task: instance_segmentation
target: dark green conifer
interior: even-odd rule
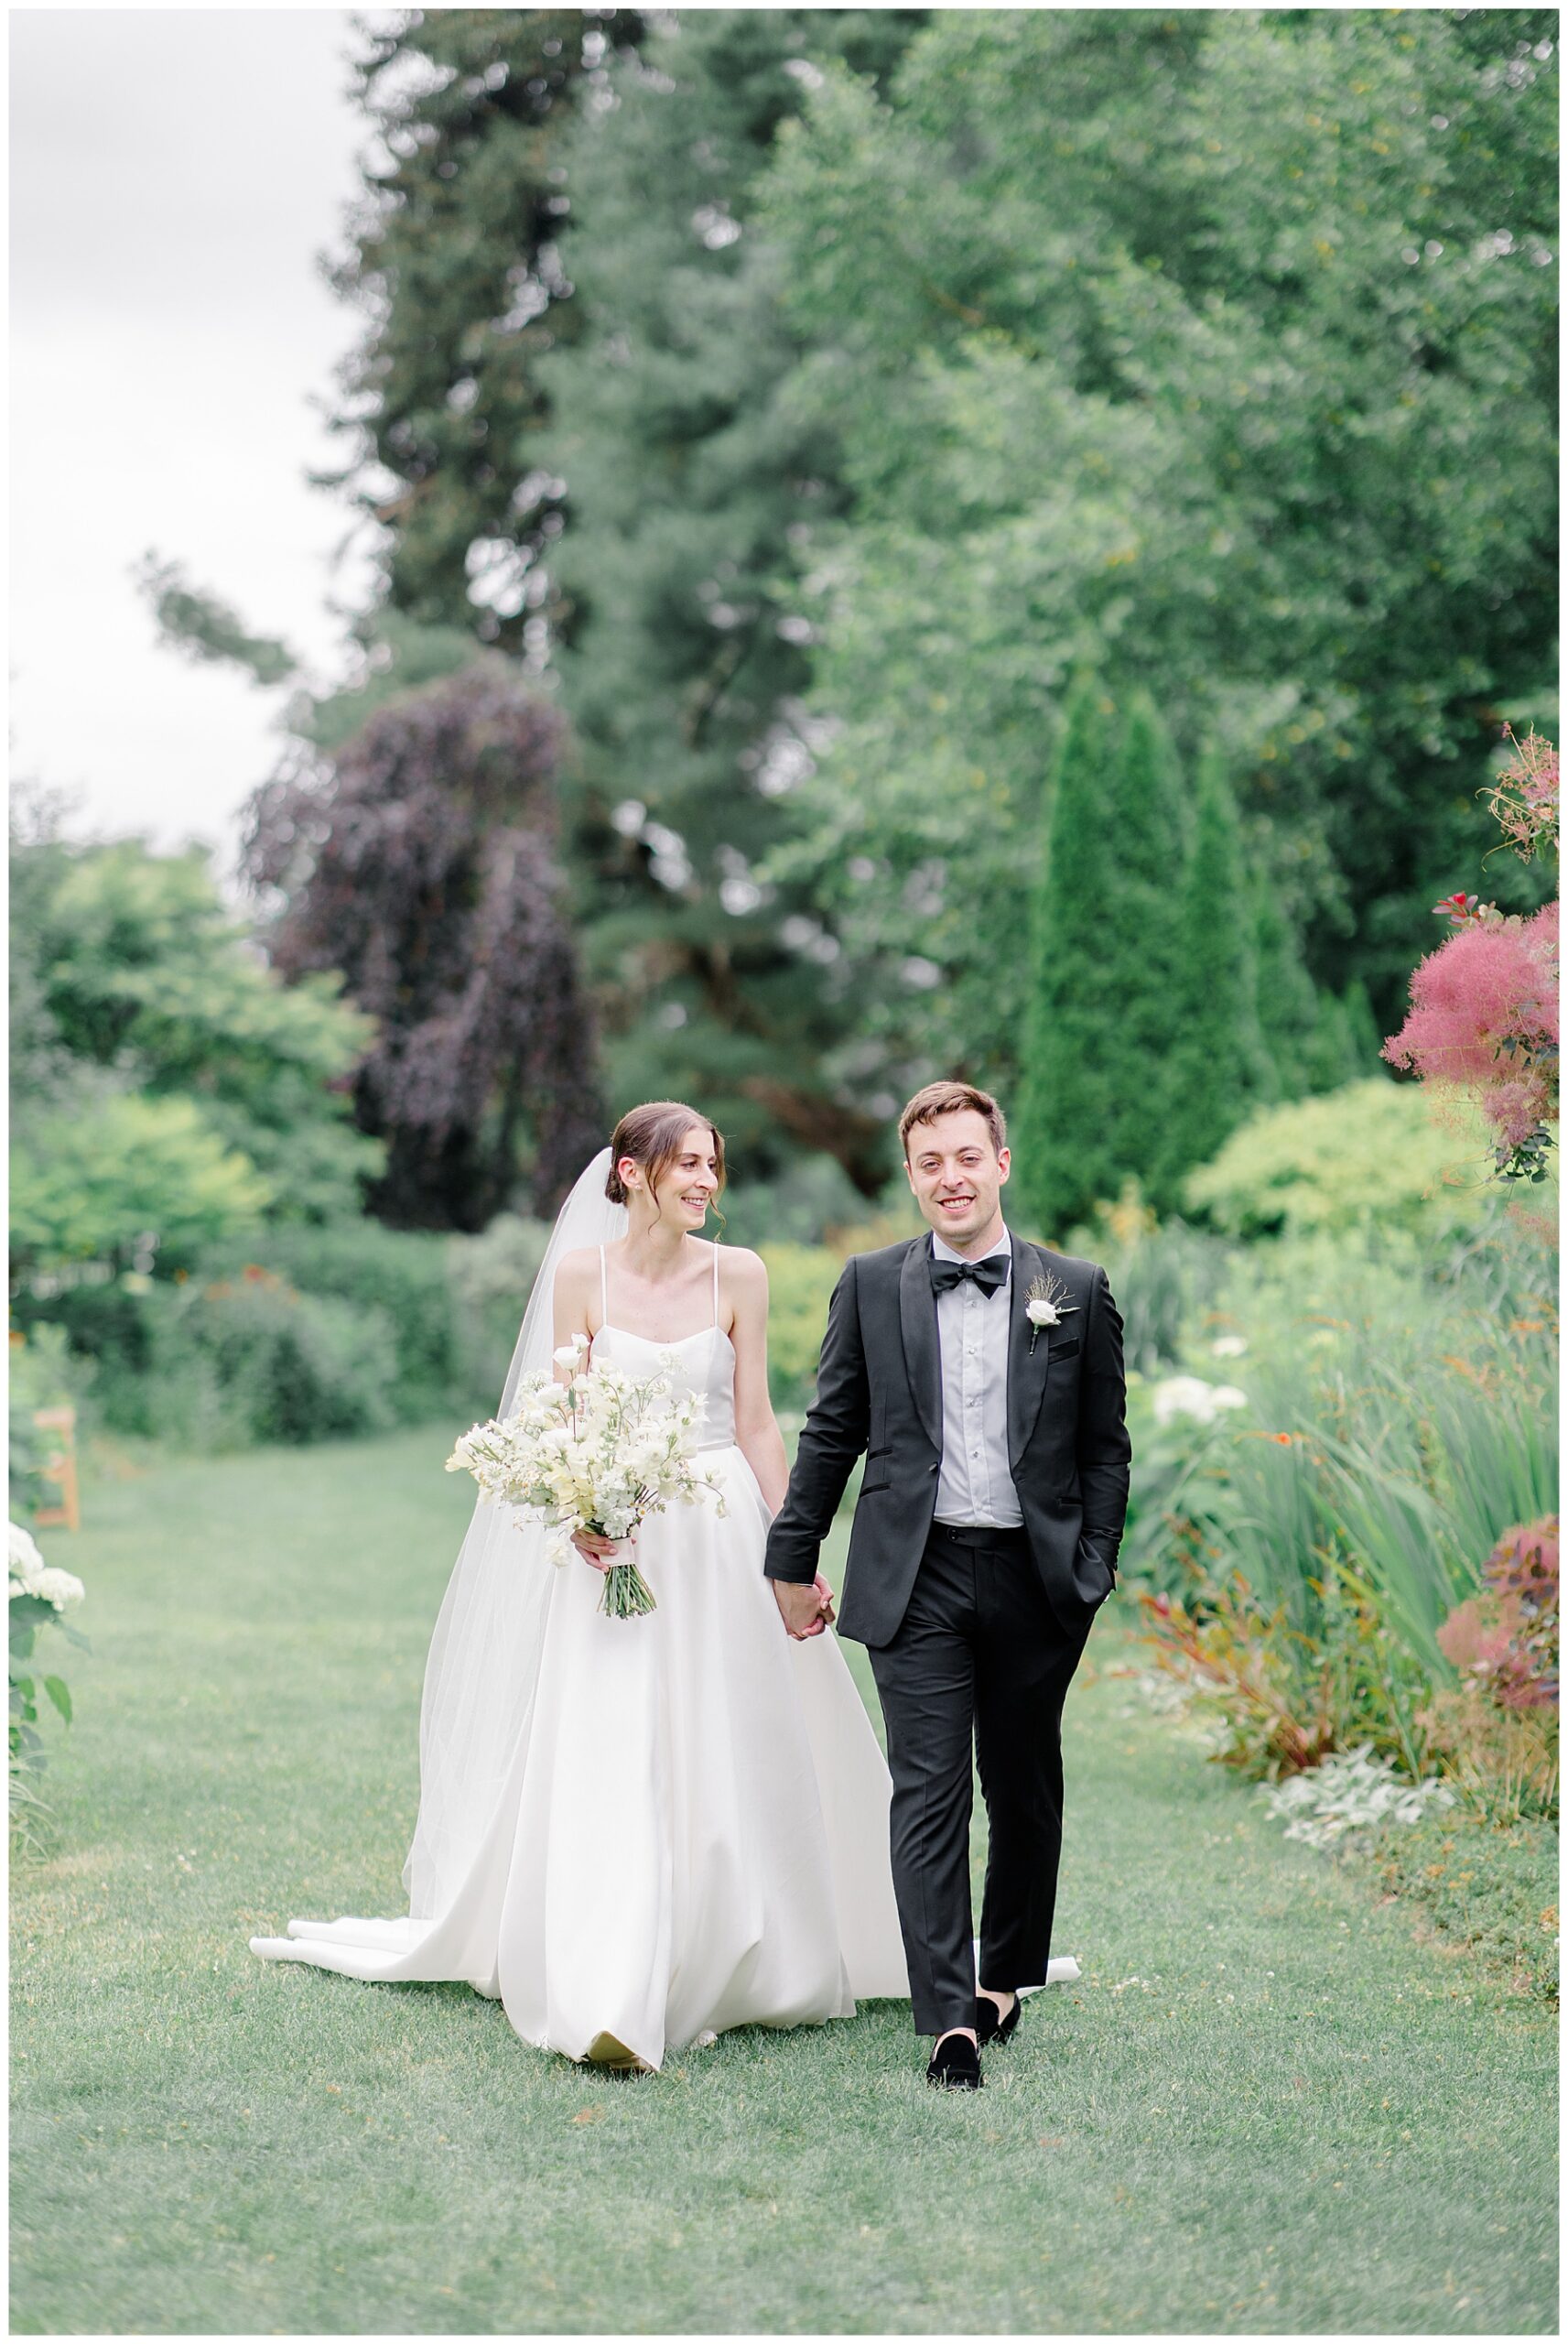
[[[1113,1194],[1132,1176],[1148,1197],[1156,1174],[1175,1022],[1174,993],[1185,842],[1191,818],[1173,744],[1148,691],[1132,694],[1111,779],[1108,813],[1110,855],[1105,917],[1087,980],[1102,1007],[1101,1044],[1112,1093],[1110,1144],[1118,1176]]]
[[[1180,919],[1180,956],[1175,981],[1176,1031],[1171,1058],[1171,1080],[1160,1158],[1160,1190],[1167,1196],[1174,1194],[1185,1171],[1212,1156],[1244,1119],[1256,1096],[1255,1071],[1248,1044],[1249,907],[1245,892],[1238,821],[1227,778],[1217,753],[1209,750],[1200,761],[1195,830],[1184,883]]]
[[[1098,990],[1097,964],[1103,945],[1114,856],[1109,822],[1111,704],[1093,676],[1076,682],[1065,707],[1062,734],[1044,802],[1045,842],[1034,891],[1030,939],[1033,971],[1014,1142],[1022,1217],[1038,1233],[1059,1243],[1072,1222],[1118,1193],[1119,1167],[1115,1145],[1117,1098],[1113,1065],[1107,1051],[1105,1009]]]
[[[1282,909],[1277,888],[1265,870],[1254,879],[1253,947],[1256,972],[1257,1025],[1260,1045],[1259,1098],[1265,1104],[1299,1098],[1310,1089],[1309,1062],[1319,1015],[1316,992],[1302,958],[1294,928]]]

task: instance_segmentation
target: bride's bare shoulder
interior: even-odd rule
[[[724,1243],[715,1248],[719,1260],[720,1282],[726,1291],[738,1297],[749,1295],[765,1296],[767,1289],[767,1271],[762,1257],[757,1252],[743,1247]]]
[[[561,1255],[555,1271],[555,1286],[557,1292],[570,1292],[591,1278],[596,1279],[599,1274],[599,1248],[594,1246],[569,1249]]]

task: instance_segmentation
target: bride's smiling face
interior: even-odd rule
[[[648,1223],[658,1220],[683,1232],[699,1231],[719,1186],[718,1156],[711,1130],[698,1123],[685,1133],[676,1157],[660,1173],[651,1187],[644,1168],[629,1156],[620,1158],[617,1168],[631,1197],[637,1199],[636,1210]]]

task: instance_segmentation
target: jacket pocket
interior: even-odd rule
[[[863,1484],[859,1494],[862,1498],[884,1491],[891,1487],[891,1482],[885,1481]]]
[[[1047,1363],[1047,1372],[1060,1362],[1076,1354],[1081,1350],[1081,1339],[1076,1337],[1066,1342],[1052,1342]]]

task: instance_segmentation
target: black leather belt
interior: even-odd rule
[[[1028,1533],[1022,1525],[996,1526],[978,1525],[953,1525],[934,1520],[930,1534],[964,1546],[989,1547],[1028,1546]]]

